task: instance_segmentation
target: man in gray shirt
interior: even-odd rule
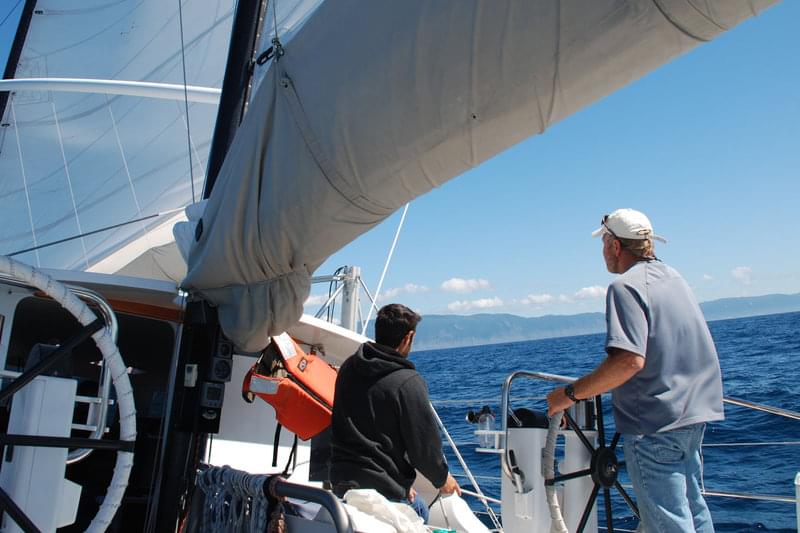
[[[576,402],[612,390],[614,413],[617,431],[623,434],[626,465],[634,488],[644,530],[648,532],[714,532],[711,517],[700,491],[701,447],[706,422],[723,420],[721,373],[715,347],[703,315],[688,285],[678,272],[655,258],[653,240],[666,241],[653,233],[651,222],[643,213],[630,209],[620,209],[604,217],[594,236],[602,236],[604,258],[608,271],[620,275],[608,288],[606,300],[607,337],[605,346],[608,356],[594,371],[570,385],[553,390],[548,396],[549,414],[565,410]]]

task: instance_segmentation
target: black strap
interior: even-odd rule
[[[284,477],[288,477],[290,463],[292,466],[292,472],[296,467],[297,450],[298,442],[298,438],[296,434],[295,434],[290,454],[282,474]]]
[[[280,434],[282,429],[282,424],[278,423],[275,431],[273,443],[273,454],[272,467],[277,467],[277,459],[279,447]]]

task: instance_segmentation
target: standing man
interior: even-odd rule
[[[576,402],[612,390],[616,430],[623,434],[625,462],[634,488],[644,530],[648,533],[697,531],[705,533],[714,531],[710,514],[700,491],[701,445],[706,422],[723,420],[721,374],[715,346],[702,313],[688,285],[679,273],[655,258],[653,240],[666,241],[653,233],[650,221],[643,213],[630,209],[620,209],[602,218],[601,227],[591,234],[603,238],[603,255],[608,271],[619,275],[608,288],[606,300],[607,337],[605,346],[608,356],[593,372],[564,387],[557,388],[548,395],[548,414],[564,411]]]
[[[439,429],[429,402],[427,385],[408,358],[416,329],[421,317],[401,304],[389,304],[380,309],[375,320],[375,342],[367,342],[340,367],[336,383],[332,422],[330,478],[335,495],[341,497],[352,488],[374,489],[388,499],[408,503],[427,523],[428,511],[426,503],[412,488],[417,469],[444,494],[461,493],[459,486],[449,471],[442,452]]]

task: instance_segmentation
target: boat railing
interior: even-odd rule
[[[550,381],[562,383],[572,383],[576,378],[547,373],[524,371],[515,371],[510,374],[503,383],[501,395],[501,407],[500,411],[501,427],[501,432],[504,437],[504,442],[508,442],[508,418],[511,387],[514,381],[520,378],[524,378],[534,380]],[[508,447],[505,446],[500,455],[502,472],[510,479],[515,479],[511,464]]]
[[[91,431],[89,438],[93,440],[102,439],[106,429],[106,423],[108,408],[114,401],[110,400],[111,376],[107,369],[107,365],[102,364],[100,368],[100,376],[98,382],[98,391],[96,397],[77,396],[76,401],[89,404],[86,424],[73,424],[73,429]],[[65,285],[73,294],[88,301],[96,306],[110,331],[111,338],[115,344],[117,340],[119,327],[117,318],[112,308],[101,295],[89,289],[72,285]],[[91,449],[76,449],[68,451],[67,464],[72,464],[81,461],[90,455],[94,451]],[[0,281],[22,287],[33,288],[9,276],[0,275]],[[0,378],[18,378],[22,373],[3,369],[0,369]]]
[[[342,502],[331,492],[322,488],[290,482],[279,475],[252,474],[225,466],[206,466],[198,472],[196,482],[203,498],[192,508],[198,512],[196,529],[206,531],[261,531],[272,530],[269,526],[272,519],[277,517],[273,514],[267,514],[270,510],[270,498],[280,501],[285,498],[316,504],[327,510],[330,520],[329,524],[338,533],[354,533],[353,525]],[[284,518],[287,522],[306,519],[287,513]],[[289,525],[288,530],[293,530]]]
[[[576,378],[568,376],[539,372],[523,371],[515,371],[506,378],[502,387],[500,413],[505,413],[501,418],[501,435],[506,438],[501,442],[507,442],[508,432],[508,418],[513,415],[510,406],[510,396],[513,382],[521,378],[560,383],[568,383],[575,382]],[[795,497],[789,496],[708,490],[702,486],[702,491],[705,496],[755,500],[772,502],[795,503],[797,507],[798,525],[800,529],[800,472],[795,479]],[[728,396],[723,399],[725,403],[793,420],[800,420],[800,413],[790,410],[775,407]],[[743,446],[768,446],[772,445],[795,446],[800,446],[800,441],[783,441],[779,442],[712,443],[704,443],[703,448]],[[500,453],[502,472],[513,480],[507,449],[502,449]],[[545,400],[545,396],[526,396],[526,399]],[[485,479],[501,480],[487,476],[480,476]],[[622,484],[626,488],[632,488],[629,484]],[[474,403],[473,399],[464,403]],[[451,443],[454,448],[457,443]]]

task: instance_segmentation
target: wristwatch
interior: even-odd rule
[[[566,396],[571,400],[576,403],[579,401],[575,396],[574,390],[574,386],[573,384],[569,384],[565,387],[564,391]]]

